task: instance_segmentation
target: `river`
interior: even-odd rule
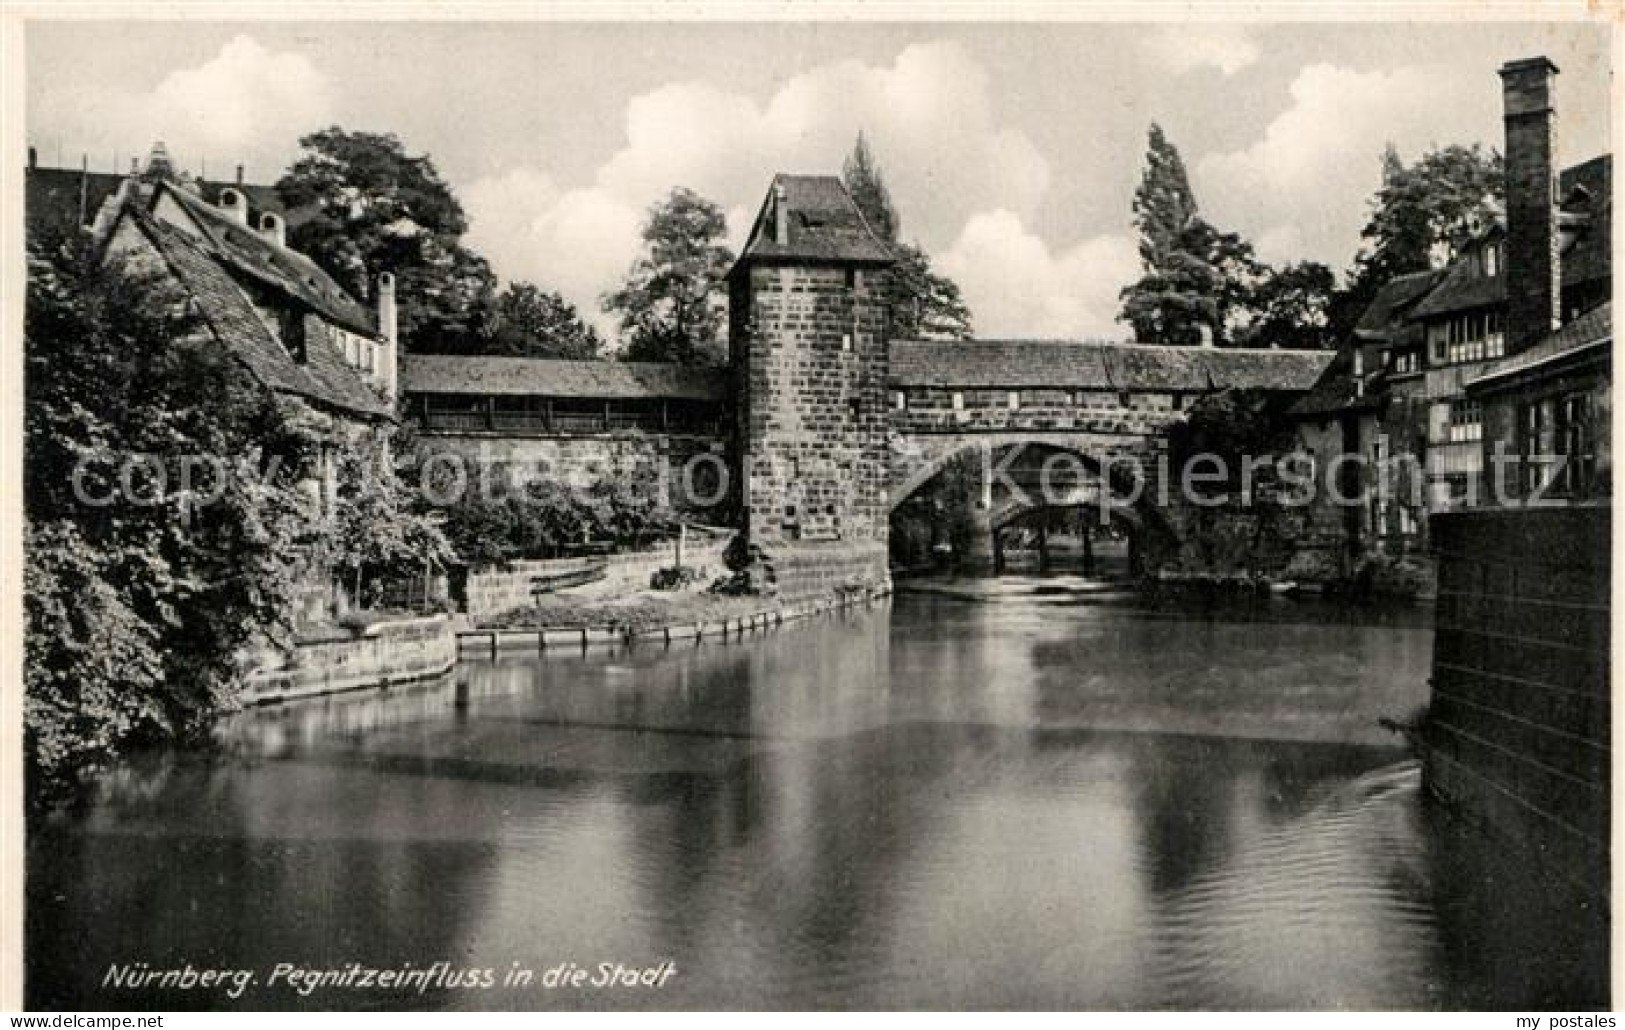
[[[1105,582],[1063,576],[917,583],[886,604],[777,629],[744,642],[463,664],[454,679],[253,710],[234,719],[218,756],[154,755],[112,773],[89,809],[32,828],[28,872],[28,995],[31,1008],[398,1007],[1549,1008],[1604,1002],[1607,956],[1517,862],[1421,798],[1419,765],[1378,719],[1404,720],[1424,703],[1432,634],[1422,613],[1382,614],[1302,599],[1154,604]],[[414,969],[449,963],[426,988],[330,982],[304,993],[275,967]],[[233,999],[231,987],[106,986],[108,969],[137,970],[241,968],[255,979]],[[601,962],[655,970],[658,986],[594,986]],[[494,988],[452,981],[489,969]],[[574,987],[567,962],[588,971]]]

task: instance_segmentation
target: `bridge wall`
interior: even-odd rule
[[[1477,510],[1433,516],[1431,530],[1440,561],[1431,703],[1426,732],[1426,782],[1433,793],[1494,834],[1543,860],[1548,870],[1578,886],[1592,914],[1606,918],[1608,902],[1611,750],[1609,676],[1610,508],[1588,507],[1527,510]]]
[[[1124,392],[1077,389],[1019,389],[892,386],[890,423],[894,433],[963,433],[1030,431],[1073,431],[1099,434],[1140,435],[1159,432],[1180,418],[1190,396],[1173,392]]]

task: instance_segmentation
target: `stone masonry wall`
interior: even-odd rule
[[[266,648],[245,653],[241,660],[244,676],[243,703],[253,704],[383,685],[442,675],[456,663],[456,640],[449,621],[444,614],[430,617],[396,620],[375,624],[356,635],[345,634],[298,643],[289,651]]]
[[[533,599],[533,582],[538,575],[557,572],[581,563],[579,559],[518,561],[505,569],[490,569],[470,574],[465,589],[464,610],[474,624],[503,612],[532,605]],[[669,542],[654,549],[606,556],[605,579],[576,591],[584,594],[623,593],[646,589],[654,571],[675,564],[674,544]],[[701,570],[710,577],[722,576],[726,570],[723,558],[726,540],[689,541],[684,550],[683,565]]]
[[[886,485],[888,470],[886,398],[887,353],[882,271],[840,266],[757,266],[748,269],[748,281],[735,290],[735,302],[748,301],[749,318],[744,327],[741,429],[745,523],[751,542],[768,549],[787,541],[884,539],[887,532]]]
[[[1427,722],[1425,779],[1432,792],[1500,838],[1541,859],[1545,868],[1578,887],[1594,915],[1606,917],[1608,896],[1611,756],[1609,669],[1610,510],[1607,506],[1541,509],[1468,511],[1434,516],[1432,533],[1440,564],[1430,713]]]
[[[680,514],[717,525],[726,519],[726,500],[720,493],[728,474],[723,440],[700,436],[629,433],[582,436],[505,436],[501,434],[422,433],[418,442],[426,452],[456,454],[480,464],[503,468],[516,482],[523,477],[539,481],[558,481],[582,490],[611,477],[624,477],[658,490],[663,469],[672,505]],[[685,469],[690,470],[692,488],[684,488]],[[699,503],[717,497],[715,503]]]

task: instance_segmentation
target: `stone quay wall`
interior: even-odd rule
[[[580,559],[518,561],[503,569],[490,569],[472,573],[467,577],[464,612],[474,625],[503,612],[531,605],[533,585],[538,576],[555,574],[580,565]],[[606,555],[604,578],[575,589],[576,593],[594,597],[606,594],[624,594],[648,588],[650,578],[658,569],[675,565],[675,545],[669,542],[655,549]],[[722,576],[726,571],[723,560],[726,539],[697,540],[691,537],[684,547],[683,564],[688,567],[702,569],[714,576]]]
[[[243,703],[251,705],[410,681],[441,675],[451,670],[457,659],[456,636],[447,615],[377,622],[356,633],[336,629],[329,637],[303,641],[286,651],[268,647],[251,651],[242,658],[244,673]]]
[[[1425,778],[1430,792],[1495,835],[1539,859],[1544,866],[1577,887],[1593,912],[1605,918],[1608,909],[1611,745],[1609,651],[1610,507],[1467,511],[1434,516],[1431,530],[1440,563],[1430,711],[1425,726]]]
[[[773,568],[778,598],[784,601],[797,601],[815,597],[851,595],[874,596],[890,593],[891,585],[888,545],[883,541],[866,540],[825,543],[778,544],[768,551],[767,559]]]

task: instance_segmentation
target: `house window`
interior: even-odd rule
[[[1549,434],[1550,420],[1547,415],[1545,400],[1519,404],[1517,415],[1517,448],[1520,483],[1524,496],[1529,496],[1543,487],[1548,465],[1545,458],[1551,454],[1553,442]]]
[[[1591,398],[1582,392],[1562,397],[1555,406],[1556,424],[1554,434],[1557,452],[1563,460],[1554,483],[1554,490],[1562,495],[1572,497],[1586,497],[1592,492],[1596,476],[1596,426],[1591,414]]]
[[[907,410],[907,398],[905,392],[901,391],[894,391],[892,395],[892,405],[894,410],[901,411]]]
[[[1474,362],[1499,358],[1505,355],[1504,330],[1504,317],[1500,311],[1481,311],[1455,317],[1437,328],[1437,334],[1430,328],[1430,338],[1434,347],[1435,364]]]
[[[1184,407],[1185,399],[1183,394],[1176,393],[1171,396],[1171,406],[1173,411],[1181,411]]]
[[[952,395],[952,407],[955,412],[962,412],[964,409],[964,396],[962,392],[954,392]]]
[[[1486,276],[1494,277],[1498,274],[1499,254],[1499,249],[1497,245],[1492,244],[1484,247],[1484,268]]]
[[[1010,410],[1015,410],[1019,409],[1021,405],[1020,400],[1020,392],[1011,390],[1007,394],[1007,405]]]
[[[848,333],[842,335],[841,342],[841,350],[844,352],[850,352],[852,349],[852,335]]]
[[[1475,401],[1459,401],[1451,403],[1450,408],[1447,438],[1450,443],[1460,443],[1475,442],[1482,439],[1482,411],[1480,403]]]

